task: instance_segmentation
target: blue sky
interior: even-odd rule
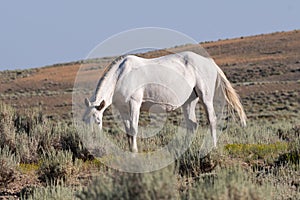
[[[173,29],[186,34],[199,42],[253,35],[257,34],[300,29],[300,1],[294,0],[277,1],[273,0],[254,0],[248,1],[237,0],[181,1],[157,0],[145,1],[139,0],[119,1],[111,0],[107,1],[93,0],[86,1],[72,0],[59,0],[46,1],[30,0],[22,1],[11,0],[0,2],[0,70],[11,69],[20,69],[43,66],[63,62],[73,61],[83,59],[98,44],[114,34],[130,29],[144,27],[160,27]]]

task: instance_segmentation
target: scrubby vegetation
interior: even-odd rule
[[[105,172],[105,173],[98,177],[92,182],[91,186],[85,189],[76,196],[80,199],[145,199],[175,199],[179,197],[179,193],[177,183],[177,178],[174,174],[174,168],[172,165],[170,166],[158,171],[149,173],[126,173],[117,171],[110,169]]]
[[[296,199],[300,197],[300,138],[298,121],[267,123],[263,121],[250,121],[247,128],[241,128],[237,125],[229,124],[227,129],[222,134],[219,141],[219,148],[211,152],[208,157],[200,158],[199,153],[199,145],[201,141],[201,136],[197,136],[188,150],[174,163],[163,169],[148,173],[131,173],[121,172],[107,167],[100,161],[107,158],[104,151],[102,158],[95,159],[84,146],[77,131],[72,124],[63,122],[57,123],[48,119],[39,111],[28,111],[21,113],[0,102],[0,196],[7,196],[24,199],[162,199]],[[150,140],[140,139],[139,143],[143,151],[148,151],[158,145],[163,145],[173,133],[168,126],[164,133]],[[117,130],[108,130],[111,139],[116,138],[116,143],[122,146],[126,146],[126,137]]]
[[[4,146],[6,147],[0,148],[0,187],[5,186],[6,188],[8,184],[14,180],[16,175],[17,175],[17,166],[19,162],[19,161],[16,155],[15,155],[9,150],[8,146]]]
[[[110,64],[112,58],[107,58],[62,64],[36,69],[8,71],[0,72],[0,99],[8,103],[7,105],[0,102],[0,199],[98,199],[102,198],[129,199],[285,199],[300,199],[300,178],[299,159],[300,155],[299,86],[299,47],[300,35],[298,30],[291,32],[245,37],[238,39],[204,43],[203,46],[224,71],[240,95],[249,120],[247,128],[242,128],[235,124],[227,123],[218,143],[218,149],[211,152],[209,156],[203,158],[199,156],[199,147],[202,143],[201,130],[188,150],[170,166],[155,172],[139,174],[121,172],[107,167],[103,163],[112,158],[101,145],[92,152],[88,150],[79,135],[85,135],[86,130],[78,130],[70,123],[71,117],[72,95],[75,76],[81,64],[86,64],[85,72],[88,79],[101,72],[102,67]],[[158,134],[149,138],[138,139],[139,151],[149,152],[167,144],[174,136],[172,126],[168,125]],[[122,149],[128,150],[127,137],[114,125],[112,116],[106,113],[104,124],[108,138]],[[162,56],[167,53],[163,50],[148,53],[141,56],[150,57]],[[206,120],[203,116],[199,121],[201,125],[206,125]],[[183,51],[189,48],[196,52],[198,48],[183,46]],[[176,123],[177,119],[170,115],[170,122]],[[150,122],[146,118],[144,126]],[[95,152],[100,156],[95,160]]]

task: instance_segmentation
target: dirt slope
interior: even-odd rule
[[[240,94],[247,113],[249,118],[292,119],[297,118],[299,114],[300,68],[300,31],[293,31],[289,32],[284,32],[225,40],[203,43],[201,44],[215,60],[217,64],[221,67]],[[110,63],[112,59],[104,58],[96,63],[90,62],[86,63],[80,62],[75,62],[40,68],[20,71],[6,71],[0,72],[0,100],[12,105],[18,109],[41,107],[48,116],[52,118],[70,118],[72,109],[72,95],[73,87],[77,72],[82,65],[85,75],[83,81],[93,79],[97,80],[101,75],[102,69]],[[144,57],[156,57],[170,53],[166,51],[157,51],[141,55]],[[172,49],[177,51],[192,50],[197,48],[192,46],[183,46]]]

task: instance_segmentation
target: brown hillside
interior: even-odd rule
[[[300,31],[293,31],[289,32],[285,32],[226,40],[201,44],[215,60],[217,64],[221,67],[240,94],[247,114],[251,118],[267,118],[288,119],[295,118],[299,115],[300,67]],[[27,108],[40,107],[50,116],[56,118],[61,117],[70,118],[72,109],[72,92],[76,74],[82,64],[86,70],[84,78],[89,80],[94,79],[98,79],[101,75],[101,70],[110,63],[111,59],[104,59],[96,64],[91,62],[84,64],[80,62],[76,62],[35,69],[19,71],[6,71],[0,72],[0,100],[12,105],[17,108],[22,109]],[[144,57],[155,57],[167,54],[164,50],[143,54]],[[176,51],[191,50],[193,46],[184,46],[176,48]]]

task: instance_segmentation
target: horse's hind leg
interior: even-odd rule
[[[185,118],[187,131],[193,133],[197,128],[197,121],[195,111],[197,103],[199,99],[195,93],[194,91],[189,98],[184,104],[182,107],[183,113]]]
[[[207,117],[209,121],[210,125],[210,130],[213,140],[214,147],[217,147],[217,141],[216,128],[216,124],[217,122],[215,113],[213,105],[213,101],[209,101],[207,102],[203,102],[204,104],[205,110],[207,114]]]
[[[196,89],[196,92],[197,94],[202,100],[207,117],[208,120],[210,125],[210,129],[211,135],[213,139],[213,143],[214,147],[217,147],[217,139],[216,130],[217,120],[214,109],[213,102],[213,94],[214,90],[210,90],[209,92],[201,92],[201,90],[200,89]]]

